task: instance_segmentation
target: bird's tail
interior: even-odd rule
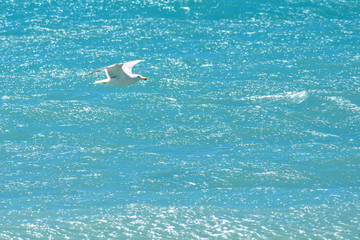
[[[95,81],[94,84],[99,84],[100,83],[104,84],[108,83],[108,79],[103,80]]]

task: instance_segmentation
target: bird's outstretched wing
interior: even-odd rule
[[[109,79],[114,78],[121,77],[125,75],[126,75],[122,69],[122,68],[124,64],[123,63],[120,63],[112,65],[105,69],[106,74]]]
[[[104,69],[108,78],[115,78],[121,76],[128,75],[128,76],[132,75],[132,70],[133,66],[140,62],[144,61],[142,60],[135,60],[133,61],[132,61],[124,63],[118,63],[111,65],[105,67],[94,71],[84,75],[82,76],[84,77],[100,71]]]
[[[87,74],[83,75],[83,77],[93,74],[102,70],[104,70],[117,66],[121,65],[122,67],[122,63],[115,63],[117,64],[110,65],[94,71]],[[121,67],[120,68],[121,70]]]
[[[135,60],[133,61],[127,62],[123,64],[122,69],[127,75],[132,75],[132,70],[133,66],[140,62],[144,61],[142,60]]]

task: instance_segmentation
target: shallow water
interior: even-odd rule
[[[360,183],[359,179],[360,139],[360,65],[359,42],[360,2],[332,0],[312,1],[191,1],[182,0],[170,2],[164,1],[40,1],[36,3],[4,0],[0,4],[0,60],[2,64],[0,104],[0,170],[0,235],[1,239],[242,239],[359,239]],[[133,70],[149,79],[128,87],[93,85],[94,81],[106,78],[102,72],[83,78],[83,74],[111,64],[144,58]]]

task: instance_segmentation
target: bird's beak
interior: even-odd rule
[[[145,77],[141,77],[142,80],[147,80],[147,78]]]

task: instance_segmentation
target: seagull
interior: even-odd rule
[[[83,76],[87,76],[94,73],[98,72],[104,69],[107,77],[107,79],[94,82],[94,84],[98,84],[99,83],[103,84],[107,84],[119,86],[128,86],[134,84],[139,81],[142,80],[147,80],[147,78],[142,76],[138,74],[133,74],[132,71],[133,66],[140,62],[144,61],[142,60],[135,60],[130,62],[122,63],[118,63],[99,69],[85,75]]]

